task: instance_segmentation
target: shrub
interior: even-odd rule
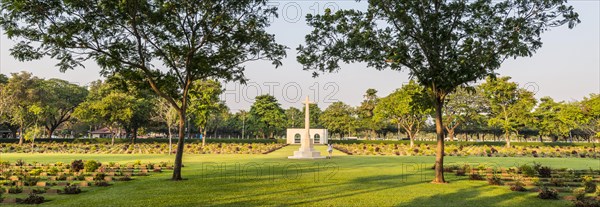
[[[459,168],[459,166],[455,165],[447,165],[446,167],[445,165],[443,171],[446,172],[453,172],[454,170],[458,170]]]
[[[596,193],[595,191],[596,196],[599,196],[600,198],[600,186],[597,186],[596,189]]]
[[[24,160],[20,159],[18,160],[16,160],[15,165],[18,166],[25,166],[26,164],[26,162]]]
[[[573,194],[577,201],[578,200],[583,200],[585,197],[585,193],[586,193],[584,188],[577,188],[573,190]]]
[[[130,177],[131,176],[126,175],[125,176],[117,179],[119,181],[129,181],[133,179]]]
[[[51,175],[56,175],[59,171],[57,167],[53,167],[49,169],[48,170],[48,174]]]
[[[525,187],[524,189],[524,184],[520,181],[518,181],[516,182],[510,186],[510,189],[513,191],[526,191]]]
[[[558,199],[558,191],[555,189],[550,189],[545,186],[541,188],[540,188],[539,192],[538,197],[542,199]]]
[[[456,170],[456,171],[455,175],[458,176],[465,176],[466,174],[465,170],[463,169],[460,169]]]
[[[23,204],[40,204],[44,202],[45,198],[42,196],[36,195],[38,194],[31,193],[28,197],[19,201],[18,203]]]
[[[81,189],[78,186],[74,185],[68,185],[64,187],[63,192],[65,194],[77,194],[81,193]]]
[[[82,160],[74,160],[73,162],[72,160],[71,166],[71,170],[75,172],[78,172],[82,170],[83,168],[84,170],[84,164]]]
[[[23,179],[23,182],[26,187],[27,186],[34,186],[41,180],[37,177],[34,177],[28,176]]]
[[[564,186],[564,179],[562,178],[551,178],[550,180],[550,184],[551,182],[554,186],[559,187]]]
[[[93,172],[98,169],[101,164],[101,163],[98,162],[94,160],[89,160],[85,162],[84,167],[85,171],[88,172]]]
[[[36,194],[42,194],[46,192],[46,190],[42,188],[35,188],[37,189],[32,189],[32,192]]]
[[[488,183],[491,185],[501,185],[503,184],[501,178],[498,176],[494,174],[495,175],[493,175],[487,179]]]
[[[38,176],[44,171],[41,169],[34,169],[30,171],[29,174],[33,176]]]
[[[8,192],[11,194],[18,194],[22,192],[22,188],[18,187],[13,187],[9,188]]]
[[[533,177],[531,180],[533,185],[538,186],[540,186],[542,183],[538,177]]]
[[[594,193],[596,190],[596,185],[593,181],[593,177],[589,176],[583,176],[582,180],[584,188],[586,193]]]
[[[484,179],[480,174],[476,173],[473,173],[469,174],[469,179],[472,180],[484,180]]]
[[[599,207],[600,205],[600,201],[599,201],[595,199],[586,199],[582,200],[575,200],[574,202],[574,206],[577,207]]]
[[[94,176],[93,180],[96,181],[103,181],[106,175],[103,173],[96,173]]]
[[[103,181],[95,181],[94,185],[97,186],[102,187],[106,187],[111,185],[107,182],[102,180]]]
[[[519,167],[519,171],[525,176],[527,177],[531,177],[535,176],[536,171],[535,171],[533,167],[530,166],[525,164],[526,165],[523,165]]]
[[[551,173],[552,171],[550,167],[542,166],[544,167],[541,167],[537,170],[539,175],[543,178],[547,178],[551,177]]]

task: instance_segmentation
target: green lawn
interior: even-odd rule
[[[338,152],[334,152],[335,157],[330,160],[288,160],[287,156],[297,149],[297,146],[289,146],[267,155],[184,155],[184,164],[183,175],[187,180],[176,182],[169,181],[170,172],[144,177],[128,182],[119,182],[113,186],[104,188],[96,187],[86,189],[81,195],[70,195],[44,196],[51,201],[43,204],[49,206],[198,206],[260,206],[264,205],[277,206],[283,205],[324,206],[545,206],[571,206],[571,202],[563,200],[542,200],[537,198],[535,192],[512,192],[505,186],[490,186],[484,181],[471,181],[466,177],[456,177],[450,173],[445,174],[449,184],[429,184],[434,172],[430,169],[435,157],[361,156],[345,156]],[[446,157],[446,163],[484,163],[491,165],[506,167],[515,166],[535,161],[554,168],[593,169],[600,168],[600,161],[591,159],[561,158]],[[124,163],[140,160],[144,163],[150,162],[173,161],[173,157],[166,155],[111,155],[37,154],[1,154],[0,159],[13,161],[20,159],[30,162],[69,162],[75,159],[94,159],[104,162],[110,161]],[[325,146],[317,146],[321,152],[325,152]]]

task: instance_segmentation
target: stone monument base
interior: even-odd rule
[[[311,150],[307,150],[301,151],[303,150],[295,151],[293,156],[288,156],[288,159],[323,159],[327,157],[325,157],[320,155],[320,152],[316,151],[313,150],[315,149],[309,149]]]

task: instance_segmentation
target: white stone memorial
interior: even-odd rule
[[[307,96],[305,104],[305,136],[302,136],[301,139],[300,147],[298,151],[294,151],[294,155],[293,156],[289,156],[288,159],[321,159],[326,157],[322,156],[321,156],[320,152],[316,151],[313,147],[313,144],[310,138],[310,122],[309,113],[310,115],[309,108],[309,99]]]

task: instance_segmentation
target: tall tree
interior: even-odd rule
[[[489,125],[499,127],[503,130],[505,135],[506,147],[510,147],[510,134],[513,132],[518,134],[518,130],[522,127],[531,122],[532,116],[531,112],[536,103],[533,93],[524,89],[518,87],[518,84],[510,81],[510,77],[500,77],[496,78],[488,77],[485,82],[480,85],[491,110],[489,122]]]
[[[531,56],[542,44],[540,35],[548,29],[566,24],[571,28],[579,22],[578,15],[571,6],[566,6],[566,0],[503,0],[499,1],[485,0],[428,0],[424,1],[404,0],[370,0],[366,11],[350,10],[340,10],[334,13],[327,9],[323,15],[307,15],[307,24],[315,29],[305,37],[306,44],[298,47],[299,55],[296,59],[303,65],[305,70],[316,70],[312,75],[318,75],[318,71],[331,72],[340,69],[339,63],[365,62],[370,67],[380,70],[386,69],[399,70],[405,68],[409,70],[409,74],[430,91],[434,102],[437,140],[435,175],[433,183],[444,183],[443,168],[444,138],[442,111],[446,96],[458,86],[468,84],[494,74],[494,70],[499,68],[504,60],[511,57]]]
[[[284,110],[280,106],[275,97],[267,94],[268,95],[260,95],[256,97],[254,102],[249,112],[250,116],[249,121],[250,125],[254,128],[255,133],[263,138],[274,138],[275,133],[280,130],[285,126],[285,117]]]
[[[448,134],[448,138],[451,140],[454,140],[455,131],[457,127],[470,122],[480,114],[484,112],[485,108],[485,100],[482,95],[472,88],[458,87],[453,92],[448,95],[446,102],[444,105],[443,112],[445,127]]]
[[[289,109],[285,110],[286,122],[286,127],[289,128],[301,128],[304,122],[303,116],[304,118],[303,112],[298,109],[294,107],[290,107]]]
[[[345,132],[350,136],[351,132],[355,129],[355,124],[356,120],[354,115],[354,111],[352,107],[342,102],[334,102],[325,109],[321,115],[319,119],[322,124],[327,130],[331,131],[332,134],[337,133],[342,137]]]
[[[155,103],[156,108],[153,117],[154,120],[165,124],[167,129],[167,134],[169,141],[169,156],[172,152],[172,130],[176,124],[178,119],[177,117],[177,113],[174,107],[168,103],[165,99],[158,99],[156,105]]]
[[[431,102],[425,88],[419,85],[415,82],[411,80],[410,82],[386,97],[380,99],[374,110],[375,118],[377,120],[390,120],[390,122],[398,125],[398,130],[404,129],[410,140],[410,147],[414,147],[414,141],[416,134],[420,131],[426,120],[431,113]]]
[[[133,98],[130,102],[123,102],[123,104],[131,108],[133,113],[129,119],[119,121],[119,123],[125,130],[127,138],[130,138],[132,144],[136,143],[138,132],[142,125],[147,123],[151,120],[156,101],[154,101],[157,97],[149,88],[149,83],[132,81],[131,77],[136,80],[144,78],[137,74],[126,74],[125,76],[121,74],[115,74],[109,76],[106,81],[107,86],[111,93],[113,92],[124,93]]]
[[[377,90],[370,88],[365,92],[364,99],[361,104],[357,109],[357,113],[361,126],[367,130],[367,136],[369,139],[375,135],[377,130],[383,127],[383,123],[373,119],[374,115],[374,110],[377,104],[378,100],[377,94]]]
[[[206,132],[211,131],[213,135],[213,137],[220,137],[219,133],[223,133],[224,131],[224,127],[226,127],[226,124],[227,120],[231,118],[229,111],[229,108],[225,105],[226,104],[222,101],[215,106],[217,107],[213,109],[209,115],[206,127],[208,131]]]
[[[111,131],[114,145],[114,138],[119,134],[117,130],[121,128],[125,129],[128,136],[131,140],[131,143],[135,143],[138,129],[145,123],[151,119],[151,113],[154,107],[153,96],[140,88],[130,87],[121,85],[120,78],[112,76],[105,83],[99,82],[94,82],[90,88],[90,91],[85,101],[78,106],[74,111],[74,115],[85,122],[100,124],[108,127]]]
[[[54,133],[54,131],[64,123],[70,120],[72,113],[77,106],[84,101],[88,91],[84,88],[64,80],[56,79],[43,80],[40,89],[43,96],[40,97],[42,106],[44,108],[44,112],[42,115],[42,125],[45,127],[46,135],[49,139]]]
[[[12,73],[10,78],[6,84],[4,84],[1,97],[3,105],[3,109],[2,110],[10,120],[10,123],[19,127],[19,146],[23,143],[24,134],[27,127],[37,124],[37,116],[41,113],[43,113],[43,109],[41,106],[40,95],[40,85],[43,80],[38,78],[27,72],[22,72],[20,73]]]
[[[589,97],[585,97],[581,102],[584,119],[583,126],[582,128],[589,132],[599,140],[600,140],[600,94],[590,94]]]
[[[11,55],[22,61],[36,59],[48,56],[59,60],[58,66],[62,71],[82,66],[82,62],[92,59],[100,66],[103,74],[141,74],[141,81],[146,81],[154,92],[169,102],[179,113],[179,136],[172,180],[181,180],[181,170],[184,147],[184,132],[188,102],[188,93],[193,81],[211,78],[244,82],[244,63],[257,60],[269,60],[276,66],[280,66],[286,47],[275,43],[275,36],[264,31],[269,26],[271,17],[277,17],[276,7],[267,5],[267,0],[229,1],[175,1],[167,0],[145,1],[112,1],[108,0],[86,1],[35,1],[6,0],[1,3],[0,24],[10,39],[23,39],[13,47]]]
[[[210,117],[219,111],[223,104],[219,97],[223,91],[221,84],[217,81],[213,80],[198,80],[193,83],[190,92],[190,113],[194,116],[194,121],[200,132],[203,135],[202,140],[202,146],[204,146],[206,138],[207,126]]]

